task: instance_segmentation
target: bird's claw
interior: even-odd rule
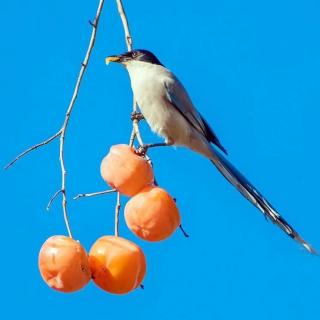
[[[148,150],[149,146],[147,145],[141,145],[143,146],[139,146],[139,148],[135,150],[135,153],[140,156],[145,156]]]
[[[139,121],[144,119],[144,115],[143,117],[142,113],[135,111],[131,113],[131,119],[132,121],[137,120],[139,123]]]
[[[157,143],[145,144],[141,146],[136,150],[136,154],[138,154],[142,156],[145,156],[149,148],[160,147],[169,146],[173,144],[171,141],[169,145],[168,142],[163,142],[165,143]]]

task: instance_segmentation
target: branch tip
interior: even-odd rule
[[[21,153],[14,159],[4,167],[4,170],[6,170],[12,166],[14,164],[20,159],[29,153],[39,148],[48,144],[52,141],[54,140],[61,135],[62,131],[61,128],[59,131],[49,138],[37,144],[30,147],[23,152]]]
[[[49,211],[52,204],[61,192],[62,194],[63,192],[63,190],[59,189],[61,190],[59,190],[53,195],[49,201],[47,206],[46,209],[48,211]]]
[[[98,27],[97,26],[94,20],[94,22],[93,22],[90,20],[88,21],[90,25],[94,28]]]
[[[80,198],[86,197],[90,197],[102,195],[112,193],[118,191],[115,189],[110,189],[106,190],[92,193],[83,193],[79,194],[74,197],[73,196],[73,200],[76,200]]]

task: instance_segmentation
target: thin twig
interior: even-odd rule
[[[133,126],[131,133],[129,142],[129,146],[132,147],[133,147],[136,136],[135,130]]]
[[[115,236],[118,237],[119,235],[119,216],[121,205],[120,192],[117,192],[117,200],[115,208]]]
[[[76,200],[80,198],[87,197],[92,197],[96,196],[103,195],[115,192],[118,190],[115,189],[110,189],[106,190],[92,193],[87,193],[79,194],[72,199]]]
[[[129,26],[125,11],[121,0],[116,0],[118,10],[123,26],[125,34],[125,39],[128,51],[131,51],[133,47],[133,40],[131,35]]]
[[[94,21],[91,25],[92,25],[92,31],[87,51],[84,59],[82,63],[73,93],[72,97],[67,110],[65,119],[61,130],[60,143],[60,147],[59,151],[61,170],[61,190],[63,197],[62,204],[64,219],[68,231],[69,237],[73,238],[70,228],[67,210],[67,204],[66,181],[66,176],[67,174],[65,166],[64,155],[64,149],[65,137],[71,114],[77,98],[83,76],[86,69],[88,65],[91,54],[95,43],[97,30],[98,25],[103,7],[104,3],[104,0],[100,0]]]
[[[131,51],[133,47],[133,42],[129,27],[129,26],[125,11],[123,7],[122,2],[121,0],[116,0],[118,10],[122,23],[125,35],[125,39],[128,52],[129,51]],[[117,192],[117,201],[115,209],[115,236],[119,236],[119,216],[121,204],[120,194],[121,193]],[[133,146],[135,138],[137,137],[138,138],[138,142],[142,141],[138,126],[138,122],[137,118],[132,120],[133,125],[129,145]],[[137,106],[134,96],[133,99],[133,106],[132,108],[133,112],[137,112]],[[134,125],[136,121],[137,125]]]
[[[5,170],[12,166],[14,163],[23,157],[27,154],[33,151],[34,150],[38,149],[40,147],[44,146],[48,144],[52,141],[54,140],[61,135],[61,128],[58,132],[46,140],[42,142],[32,146],[20,154],[13,160],[4,167]]]
[[[122,23],[125,35],[125,40],[128,52],[129,50],[130,52],[133,48],[133,40],[130,31],[128,20],[121,0],[116,0],[118,10]],[[133,126],[134,134],[131,134],[130,143],[131,147],[133,145],[135,137],[136,138],[137,138],[139,145],[143,145],[143,143],[139,129],[138,120],[133,118],[132,122]],[[132,108],[133,112],[137,112],[138,107],[135,99],[133,96],[133,106]]]
[[[133,122],[133,129],[135,133],[135,137],[136,137],[140,146],[143,146],[144,144],[140,133],[138,120],[134,119]],[[136,107],[132,107],[135,108],[132,110],[136,110]]]
[[[57,197],[62,191],[61,189],[59,190],[53,195],[49,201],[46,209],[49,210],[52,204]]]

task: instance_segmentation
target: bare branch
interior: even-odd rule
[[[116,0],[118,10],[122,23],[125,35],[125,39],[128,52],[129,50],[130,52],[133,48],[133,40],[130,31],[128,20],[121,0]],[[143,145],[143,141],[139,130],[139,126],[138,124],[139,120],[134,118],[133,120],[132,118],[133,130],[130,139],[130,143],[129,141],[130,146],[134,146],[133,145],[135,138],[137,138],[139,145]],[[136,113],[138,108],[137,105],[135,98],[133,96],[133,113]]]
[[[119,235],[119,216],[121,205],[120,192],[117,192],[117,200],[115,208],[115,236],[118,237]]]
[[[125,34],[125,39],[128,51],[131,51],[133,47],[133,42],[130,31],[128,22],[125,11],[123,7],[122,2],[121,0],[116,0],[117,5],[119,14],[122,22]]]
[[[52,204],[57,197],[62,191],[61,189],[59,190],[53,195],[49,201],[46,209],[49,210]]]
[[[96,196],[103,195],[116,192],[118,190],[114,189],[110,189],[106,190],[92,193],[87,193],[79,194],[72,199],[76,200],[80,198],[87,197],[92,197]]]
[[[17,157],[4,167],[5,170],[12,166],[13,164],[26,155],[31,152],[39,148],[48,144],[52,141],[54,140],[61,135],[61,130],[58,131],[58,132],[46,140],[42,142],[32,146],[17,156]]]
[[[62,207],[65,224],[69,235],[72,239],[72,235],[69,222],[67,210],[66,178],[67,173],[65,165],[64,154],[64,146],[67,129],[72,111],[76,101],[79,91],[82,79],[88,65],[89,61],[95,42],[98,25],[105,0],[100,0],[97,9],[95,18],[93,22],[89,22],[92,27],[91,35],[87,50],[78,75],[72,96],[66,112],[64,121],[60,130],[54,135],[48,139],[38,144],[31,147],[16,157],[13,161],[8,164],[5,168],[6,169],[13,165],[14,163],[25,155],[32,151],[49,143],[58,137],[60,137],[59,157],[60,161],[61,171],[61,186],[60,190],[56,192],[50,200],[48,204],[47,209],[49,209],[53,202],[61,192],[62,196]]]

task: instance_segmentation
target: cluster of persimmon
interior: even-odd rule
[[[134,243],[121,237],[108,235],[100,238],[94,243],[88,254],[79,242],[69,237],[61,236],[53,236],[44,243],[39,254],[39,268],[43,279],[51,288],[64,292],[71,292],[81,289],[92,279],[95,284],[105,291],[116,294],[128,293],[141,285],[146,271],[146,260],[142,249]],[[131,147],[127,145],[116,145],[111,147],[110,151],[101,163],[101,174],[103,179],[113,188],[122,194],[131,197],[125,207],[124,213],[127,226],[135,235],[144,240],[151,241],[161,241],[171,236],[180,224],[180,214],[175,202],[168,192],[154,184],[154,176],[152,167],[148,161]]]

